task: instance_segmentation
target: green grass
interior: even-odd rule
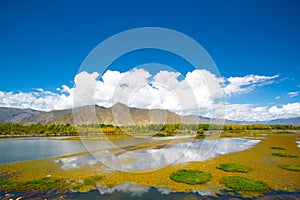
[[[233,163],[225,163],[220,165],[216,168],[227,172],[239,172],[246,173],[252,170],[252,168],[250,167],[237,164]]]
[[[78,184],[73,187],[74,190],[78,190],[83,187],[88,186],[92,186],[96,184],[96,183],[104,178],[104,176],[92,176],[94,177],[89,177],[84,179],[81,183]]]
[[[221,183],[225,184],[228,188],[238,191],[257,192],[261,193],[266,191],[270,188],[269,187],[266,183],[262,181],[256,180],[251,179],[240,176],[226,176],[221,179],[220,182]]]
[[[298,158],[299,156],[295,154],[279,153],[273,153],[271,154],[276,156],[283,157],[287,157],[294,158]]]
[[[21,182],[15,181],[9,180],[11,179],[1,180],[0,182],[1,188],[0,186],[0,191],[20,191],[31,190],[38,191],[55,190],[61,190],[66,189],[65,186],[66,186],[66,182],[58,179],[48,178],[41,178],[43,179],[39,179],[30,181]]]
[[[65,185],[62,180],[57,179],[47,178],[43,178],[41,179],[29,181],[22,183],[21,184],[22,189],[27,190],[31,190],[42,191],[49,190],[50,187],[52,190],[56,190],[61,189]]]
[[[0,179],[0,191],[4,192],[17,191],[25,191],[29,190],[38,191],[57,190],[63,191],[67,190],[71,188],[78,190],[83,187],[87,187],[95,185],[97,182],[103,179],[103,176],[95,176],[87,178],[80,182],[71,181],[67,182],[68,181],[52,178],[45,178],[28,181],[23,182],[17,181],[12,180],[4,178]]]
[[[287,170],[294,171],[300,171],[300,165],[279,165],[279,167]]]
[[[175,180],[173,181],[185,183],[193,185],[198,184],[203,184],[209,181],[212,177],[213,176],[209,173],[197,170],[191,170],[181,169],[176,172],[174,172],[170,175],[170,179]]]
[[[277,146],[272,146],[269,148],[273,149],[280,150],[285,150],[285,148]]]
[[[168,133],[164,133],[160,132],[155,134],[151,137],[166,137],[173,136],[176,134]]]

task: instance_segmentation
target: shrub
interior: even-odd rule
[[[176,172],[174,172],[170,175],[170,179],[175,180],[173,181],[185,183],[193,185],[198,184],[202,184],[208,182],[212,177],[213,176],[209,173],[198,170],[189,170],[181,169]]]
[[[196,133],[195,139],[204,139],[205,137],[204,130],[201,128],[200,130],[198,127],[197,131],[197,135]]]
[[[252,170],[252,168],[250,167],[237,164],[233,163],[226,163],[222,164],[216,168],[227,172],[241,172],[246,173]]]
[[[229,188],[233,189],[237,191],[244,191],[255,192],[259,192],[259,193],[267,191],[269,188],[269,187],[266,183],[262,181],[256,180],[251,179],[240,176],[226,176],[228,177],[223,177],[219,182],[224,184]]]
[[[279,153],[273,153],[271,154],[276,156],[283,157],[287,157],[294,158],[298,158],[298,155],[293,154]]]
[[[168,133],[164,133],[160,132],[155,134],[151,137],[166,137],[173,136],[176,134]]]

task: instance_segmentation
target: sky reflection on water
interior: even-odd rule
[[[251,148],[261,140],[252,140],[240,138],[222,138],[217,141],[215,140],[204,140],[191,143],[185,142],[174,144],[163,148],[157,149],[126,151],[116,154],[112,153],[112,150],[107,149],[98,151],[91,154],[81,156],[77,156],[56,160],[56,162],[62,163],[61,168],[64,170],[81,167],[87,165],[92,165],[100,162],[110,168],[121,171],[135,171],[157,169],[172,164],[176,164],[194,161],[200,161],[204,160],[225,154],[245,150]]]

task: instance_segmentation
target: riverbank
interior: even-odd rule
[[[300,172],[296,171],[289,171],[281,168],[277,165],[300,165],[300,158],[292,158],[278,157],[271,154],[279,151],[269,148],[273,146],[280,146],[286,150],[283,151],[300,156],[300,149],[297,147],[296,140],[300,136],[295,134],[291,135],[274,134],[270,134],[253,148],[244,151],[228,154],[211,159],[199,162],[192,162],[175,165],[170,165],[157,171],[133,173],[113,171],[98,163],[68,170],[60,170],[61,163],[53,162],[59,158],[46,159],[0,165],[0,173],[7,172],[12,175],[8,177],[10,181],[19,182],[26,182],[34,180],[41,180],[46,178],[52,180],[58,180],[64,184],[59,186],[59,188],[53,188],[55,185],[49,185],[47,189],[56,189],[63,191],[70,189],[75,189],[82,192],[95,189],[95,184],[104,185],[110,188],[120,184],[129,183],[137,183],[144,187],[171,188],[173,192],[180,192],[205,191],[218,192],[223,189],[228,189],[225,185],[220,183],[220,179],[226,176],[241,175],[245,177],[266,182],[272,190],[293,191],[300,191]],[[196,169],[207,172],[212,173],[212,179],[207,183],[203,185],[189,185],[172,181],[169,177],[171,173],[180,169]],[[251,167],[253,170],[245,174],[230,172],[225,172],[215,168],[223,163],[227,163],[232,162]],[[160,141],[151,143],[135,145],[130,148],[143,148],[145,149],[158,147],[169,143],[167,141]],[[94,177],[102,177],[93,181],[89,181]],[[10,190],[15,191],[21,188],[12,188]],[[63,158],[67,158],[71,156],[64,156]],[[86,153],[81,153],[80,156]]]

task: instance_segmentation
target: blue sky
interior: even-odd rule
[[[265,1],[254,0],[250,1],[241,0],[217,1],[160,1],[156,0],[146,1],[91,1],[69,1],[65,0],[31,1],[1,0],[0,5],[0,25],[1,29],[0,42],[0,64],[1,68],[0,91],[7,93],[30,93],[36,88],[41,88],[46,91],[54,92],[63,85],[73,87],[73,80],[77,73],[81,64],[90,51],[101,42],[111,36],[123,31],[140,27],[162,27],[172,29],[186,34],[201,44],[208,52],[216,64],[222,77],[244,77],[250,75],[270,76],[279,75],[271,84],[262,84],[253,88],[249,93],[231,95],[227,99],[230,104],[250,104],[254,106],[280,106],[292,103],[298,103],[300,99],[297,93],[300,89],[300,79],[298,75],[300,71],[300,15],[299,11],[300,2],[296,0],[281,1],[275,0]],[[129,57],[120,61],[118,66],[113,69],[123,72],[137,63],[137,57],[141,59],[140,63],[151,61],[165,62],[170,65],[180,65],[180,61],[172,61],[172,56],[156,56],[155,51],[147,54]],[[180,70],[184,74],[188,72],[186,66]]]

